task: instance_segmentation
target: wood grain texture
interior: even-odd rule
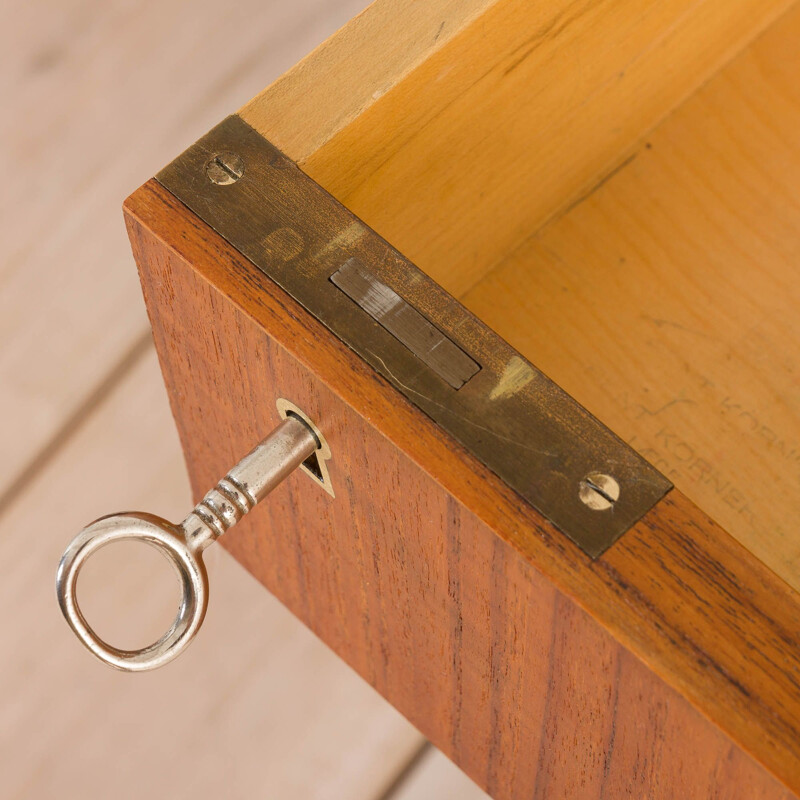
[[[259,507],[226,542],[235,557],[495,798],[546,797],[760,798],[792,797],[768,772],[800,791],[798,596],[676,491],[601,558],[593,563],[433,426],[293,302],[153,181],[127,200],[128,222],[161,359],[197,495],[275,423],[275,397],[286,396],[317,420],[335,452],[330,465],[336,501],[301,476],[290,484],[288,505]]]
[[[800,221],[800,56],[800,7],[793,10],[654,131],[634,161],[585,201],[533,237],[463,299],[465,304],[667,475],[684,492],[796,590],[800,588],[800,482],[800,383],[800,285],[797,280]]]
[[[4,177],[0,205],[0,495],[47,450],[49,444],[149,331],[118,210],[122,198],[184,147],[287,68],[366,4],[367,0],[241,0],[232,14],[221,14],[215,0],[3,0],[4,25],[0,29],[0,94],[4,107],[0,122],[0,146],[12,168]],[[236,42],[236,47],[219,45],[220,41]]]
[[[382,72],[386,64],[395,69],[394,42],[401,47],[424,5],[378,2],[370,13],[385,14],[384,28],[367,51],[388,51],[364,67],[357,49],[362,39],[349,42],[349,26],[289,75],[293,101],[303,113],[283,114],[282,81],[239,111],[242,117],[299,163],[307,173],[448,290],[457,295],[469,288],[510,250],[623,162],[639,139],[791,4],[791,0],[626,0],[609,4],[595,0],[555,0],[545,3],[511,0],[492,3],[468,25],[461,13],[451,21],[448,8],[440,9],[443,33],[463,26],[443,47],[432,43],[425,54],[413,47],[419,65],[407,74],[404,58],[397,65],[398,75],[388,81]],[[363,85],[371,89],[375,69],[381,71],[381,90],[360,105],[354,119],[348,93],[360,99]],[[329,102],[342,107],[344,125],[331,136]],[[319,116],[303,98],[328,94]],[[296,130],[304,131],[298,144],[291,138]]]

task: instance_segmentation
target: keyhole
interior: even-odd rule
[[[317,453],[316,452],[303,462],[302,466],[315,478],[323,485],[325,481]]]
[[[317,443],[317,448],[313,454],[301,464],[300,469],[313,479],[329,494],[333,497],[335,496],[328,469],[327,462],[331,457],[331,450],[325,438],[316,426],[302,410],[287,400],[281,398],[277,402],[278,411],[283,419],[291,417],[299,420],[309,428]]]

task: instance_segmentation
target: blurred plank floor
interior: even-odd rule
[[[53,588],[55,567],[65,543],[83,524],[105,513],[133,507],[180,519],[190,506],[188,484],[152,345],[119,207],[124,197],[219,120],[246,101],[362,8],[366,0],[244,0],[236,5],[194,0],[6,0],[0,40],[0,137],[6,164],[0,201],[0,604],[0,765],[4,798],[241,798],[381,800],[470,800],[486,797],[221,550],[207,554],[214,596],[202,634],[185,656],[159,673],[125,676],[94,663],[70,635],[57,610]],[[82,585],[87,611],[102,633],[137,647],[162,630],[176,595],[152,554],[134,545],[100,553]]]

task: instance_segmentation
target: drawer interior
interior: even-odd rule
[[[615,174],[511,252],[459,298],[462,302],[664,472],[673,483],[796,589],[800,589],[800,177],[800,11],[793,12],[766,32],[647,136],[630,159]]]
[[[601,4],[482,2],[481,15],[388,90],[372,92],[377,101],[358,111],[323,142],[284,140],[269,124],[281,112],[281,85],[256,99],[239,113],[318,181],[667,475],[673,483],[795,589],[800,590],[800,323],[800,81],[800,4],[784,2],[721,4],[672,1],[656,4],[624,0],[614,12]],[[312,118],[302,130],[322,131]]]

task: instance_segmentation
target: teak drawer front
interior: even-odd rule
[[[194,488],[199,495],[278,421],[277,401],[289,399],[312,417],[330,443],[332,497],[305,475],[292,475],[282,498],[256,510],[224,541],[237,559],[494,798],[787,798],[800,796],[800,605],[796,513],[800,509],[790,441],[800,435],[798,293],[795,280],[800,201],[800,94],[795,85],[800,8],[792,3],[670,3],[538,7],[519,2],[432,3],[405,19],[394,2],[379,2],[241,111],[234,123],[266,139],[485,322],[575,397],[672,480],[602,548],[581,547],[511,477],[444,416],[388,365],[326,319],[326,309],[295,300],[300,272],[336,253],[322,280],[335,306],[361,255],[357,239],[332,228],[326,246],[307,253],[290,225],[262,232],[260,199],[239,243],[212,206],[226,195],[206,192],[205,155],[185,184],[151,181],[128,199],[125,213],[156,341]],[[438,368],[452,392],[464,392],[488,362],[462,333],[481,324],[433,284],[396,261],[390,284],[423,320],[421,331],[450,357],[411,368],[412,379]],[[744,412],[774,435],[741,435]],[[253,180],[245,153],[230,182]],[[697,87],[745,47],[707,86]],[[615,48],[603,36],[610,30],[622,37]],[[656,131],[649,130],[695,91]],[[282,264],[270,279],[270,258]]]
[[[758,692],[781,687],[754,684],[770,668],[766,663],[709,664],[706,652],[725,648],[724,636],[757,642],[766,649],[789,635],[797,598],[733,541],[714,541],[722,532],[675,491],[605,556],[594,563],[473,460],[453,449],[437,430],[284,294],[156,184],[149,184],[129,201],[131,232],[157,343],[194,486],[200,495],[220,470],[277,421],[276,399],[286,397],[320,421],[335,455],[329,463],[335,500],[301,474],[291,479],[289,500],[257,508],[227,544],[234,556],[494,797],[606,796],[705,797],[726,786],[730,797],[792,797],[747,755],[625,646],[662,661],[660,667],[691,674],[702,705],[718,707],[724,701],[743,726],[751,723],[750,712]],[[686,617],[698,591],[715,596],[715,614]],[[245,289],[235,304],[227,294],[235,285]],[[664,561],[683,574],[658,574]],[[606,628],[612,608],[614,635]]]

